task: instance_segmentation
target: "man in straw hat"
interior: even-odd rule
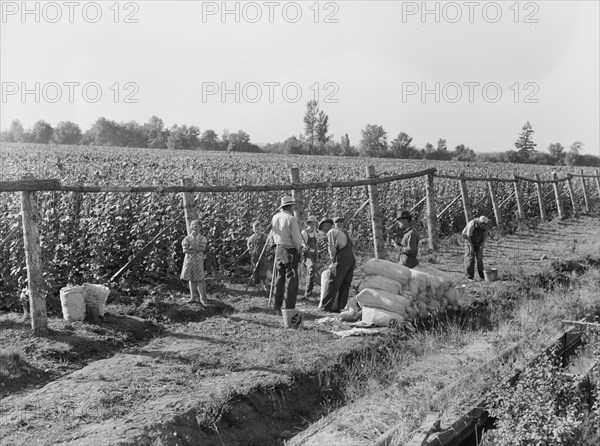
[[[415,268],[419,263],[417,256],[418,252],[419,236],[418,232],[412,227],[412,216],[409,211],[403,210],[398,214],[396,219],[399,221],[403,234],[402,238],[399,243],[398,243],[401,249],[399,263],[409,268]]]
[[[303,244],[304,264],[306,268],[306,281],[304,298],[308,299],[311,297],[317,273],[318,250],[317,243],[317,234],[316,229],[317,223],[317,219],[314,215],[310,215],[307,219],[307,227],[301,232]]]
[[[296,203],[291,196],[285,196],[281,198],[280,211],[272,217],[272,232],[273,242],[276,246],[275,255],[276,280],[275,286],[274,309],[280,315],[285,293],[285,309],[294,309],[296,302],[298,290],[298,265],[303,245],[298,219],[293,214],[294,208]]]
[[[462,231],[462,235],[465,240],[465,264],[466,276],[468,280],[473,281],[474,279],[474,273],[475,259],[477,262],[477,269],[479,276],[483,281],[484,277],[483,250],[488,234],[488,229],[490,221],[487,217],[481,216],[471,220]]]
[[[331,274],[328,282],[326,291],[320,304],[321,309],[331,312],[339,312],[346,307],[352,282],[355,265],[355,257],[353,249],[353,243],[348,233],[344,227],[344,217],[337,217],[332,220],[336,227],[328,230],[327,235],[329,252],[332,262],[330,268]],[[331,227],[331,220],[323,220],[319,225],[319,229],[326,230]]]

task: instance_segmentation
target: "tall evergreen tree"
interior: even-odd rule
[[[529,121],[528,121],[523,125],[522,130],[523,130],[519,136],[518,140],[514,144],[517,149],[519,154],[524,161],[528,160],[535,150],[537,144],[533,142],[532,137],[534,131]]]

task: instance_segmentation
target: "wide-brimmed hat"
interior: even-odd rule
[[[410,212],[405,210],[403,210],[397,214],[396,219],[397,220],[405,219],[412,220],[412,216]]]
[[[333,222],[336,223],[340,223],[345,221],[345,218],[343,217],[338,216],[338,217],[333,218]]]
[[[484,224],[486,224],[490,223],[490,220],[485,216],[480,216],[479,219],[480,222]]]
[[[332,225],[333,225],[333,220],[329,218],[324,218],[319,222],[318,229],[321,230],[323,224],[328,223]]]
[[[297,204],[291,196],[283,196],[281,199],[281,203],[279,207],[281,208],[287,206]]]
[[[308,222],[313,222],[317,223],[318,221],[316,217],[317,216],[312,215],[308,216],[307,221]]]

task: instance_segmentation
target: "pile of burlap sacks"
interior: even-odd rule
[[[359,285],[358,294],[349,300],[348,306],[341,315],[342,320],[356,320],[361,319],[365,323],[378,326],[388,326],[392,325],[403,326],[405,322],[411,322],[416,318],[458,309],[458,292],[456,284],[451,275],[430,266],[420,266],[410,269],[400,264],[385,260],[377,259],[370,259],[362,266],[362,270],[366,275]]]

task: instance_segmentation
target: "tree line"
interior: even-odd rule
[[[453,150],[448,148],[446,139],[440,138],[435,146],[428,142],[421,148],[413,144],[413,138],[401,131],[393,140],[389,141],[387,132],[381,125],[367,124],[361,132],[361,139],[357,146],[352,145],[347,132],[337,142],[329,131],[329,116],[320,108],[317,101],[308,101],[303,120],[304,132],[280,142],[266,144],[262,148],[251,142],[250,135],[242,130],[232,133],[227,130],[219,137],[214,130],[208,129],[201,133],[196,125],[176,125],[166,129],[163,121],[154,115],[142,126],[134,121],[119,123],[101,117],[84,133],[73,121],[60,122],[54,127],[42,120],[35,123],[31,129],[25,130],[18,120],[14,120],[9,128],[0,134],[1,141],[34,143],[132,147],[183,150],[199,150],[245,152],[258,152],[305,155],[354,156],[407,159],[472,161],[545,164],[550,165],[600,166],[600,157],[581,153],[584,144],[580,141],[573,142],[568,150],[559,142],[550,144],[546,152],[538,152],[533,138],[534,130],[529,122],[525,123],[514,145],[515,149],[497,153],[477,153],[471,148],[459,143]]]
[[[246,152],[261,152],[260,147],[250,141],[250,136],[242,130],[235,133],[225,130],[220,138],[214,130],[207,130],[201,133],[199,127],[192,125],[175,125],[166,129],[163,121],[156,116],[152,116],[145,124],[141,125],[134,121],[119,123],[102,117],[96,120],[89,130],[83,133],[78,124],[68,121],[59,122],[54,128],[48,123],[42,120],[37,121],[31,129],[25,130],[19,120],[13,120],[8,130],[1,132],[1,141],[31,143],[106,146],[184,150],[214,150]]]

